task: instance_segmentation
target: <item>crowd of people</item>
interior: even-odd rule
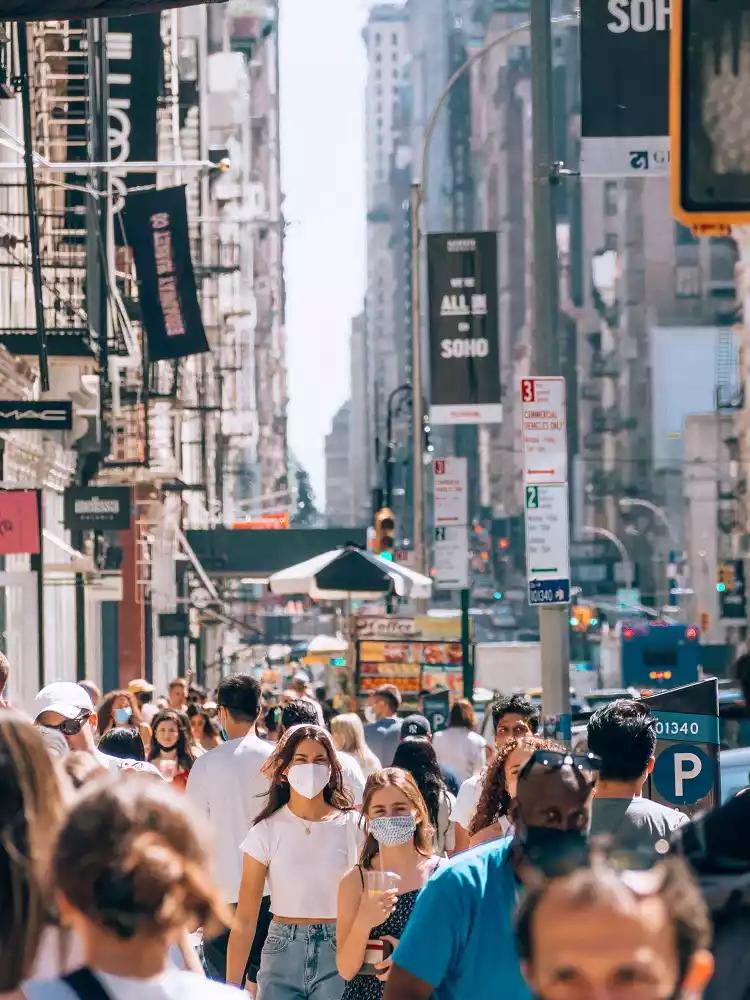
[[[238,674],[223,679],[213,697],[182,679],[173,680],[163,701],[144,679],[102,697],[91,683],[55,682],[39,692],[29,718],[2,700],[9,664],[0,662],[0,996],[20,1000],[227,1000],[240,989],[267,1000],[449,1000],[620,1000],[743,999],[750,991],[746,943],[750,920],[749,795],[696,821],[640,795],[656,758],[656,722],[643,704],[617,700],[595,711],[588,728],[588,753],[576,753],[538,734],[536,708],[521,694],[497,698],[491,708],[493,746],[479,735],[472,705],[463,699],[453,703],[447,728],[435,733],[422,715],[403,715],[398,689],[386,685],[372,693],[365,713],[336,714],[311,691],[306,675],[296,674],[291,689],[270,706],[254,676]]]

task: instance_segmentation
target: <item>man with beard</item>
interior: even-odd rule
[[[529,1000],[530,993],[521,973],[515,942],[513,916],[520,890],[538,867],[549,872],[566,870],[586,857],[588,828],[598,760],[590,756],[537,751],[520,772],[516,799],[511,808],[515,832],[514,839],[490,842],[456,857],[440,867],[422,891],[395,952],[386,987],[385,1000],[426,1000],[434,994],[437,1000],[498,1000]]]
[[[517,913],[517,942],[524,975],[536,1000],[621,1000],[630,997],[640,1000],[671,1000],[700,997],[714,966],[709,950],[710,919],[699,890],[683,862],[675,858],[659,861],[648,871],[617,871],[595,855],[590,864],[567,876],[530,888]]]

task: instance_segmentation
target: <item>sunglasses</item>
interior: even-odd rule
[[[580,754],[545,750],[536,750],[521,769],[518,776],[519,780],[527,776],[534,766],[543,766],[553,770],[558,770],[566,766],[571,766],[582,772],[587,772],[597,777],[601,769],[601,758],[591,753]]]
[[[43,728],[59,731],[63,735],[67,737],[78,735],[83,727],[91,717],[91,712],[85,711],[76,718],[72,720],[64,720],[60,723],[56,725],[52,725],[46,724]]]

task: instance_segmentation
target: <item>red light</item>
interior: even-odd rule
[[[697,638],[698,634],[698,630],[694,627],[687,627],[685,635],[688,640],[693,640]]]
[[[624,628],[622,633],[623,637],[627,640],[633,638],[634,634],[634,630],[630,627]]]
[[[499,546],[501,550],[507,550],[510,546],[510,541],[506,538],[502,538],[499,542]]]
[[[481,554],[481,560],[485,562],[488,561],[489,557],[489,553],[483,551]]]

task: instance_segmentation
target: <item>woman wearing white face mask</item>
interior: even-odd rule
[[[343,874],[356,862],[359,842],[359,814],[352,809],[351,799],[344,789],[341,769],[329,733],[316,725],[301,725],[287,730],[263,769],[271,783],[267,803],[241,847],[245,855],[239,900],[230,935],[227,956],[227,982],[240,985],[255,932],[264,886],[267,881],[274,917],[261,956],[258,987],[263,1000],[297,1000],[301,995],[314,1000],[340,1000],[345,985],[336,968],[336,936],[337,886]]]
[[[339,890],[338,915],[338,967],[340,973],[347,981],[342,1000],[381,1000],[391,964],[391,954],[404,930],[420,891],[441,860],[432,850],[433,832],[424,800],[412,776],[397,767],[374,772],[367,780],[361,809],[367,820],[368,835],[358,865],[342,879]]]

